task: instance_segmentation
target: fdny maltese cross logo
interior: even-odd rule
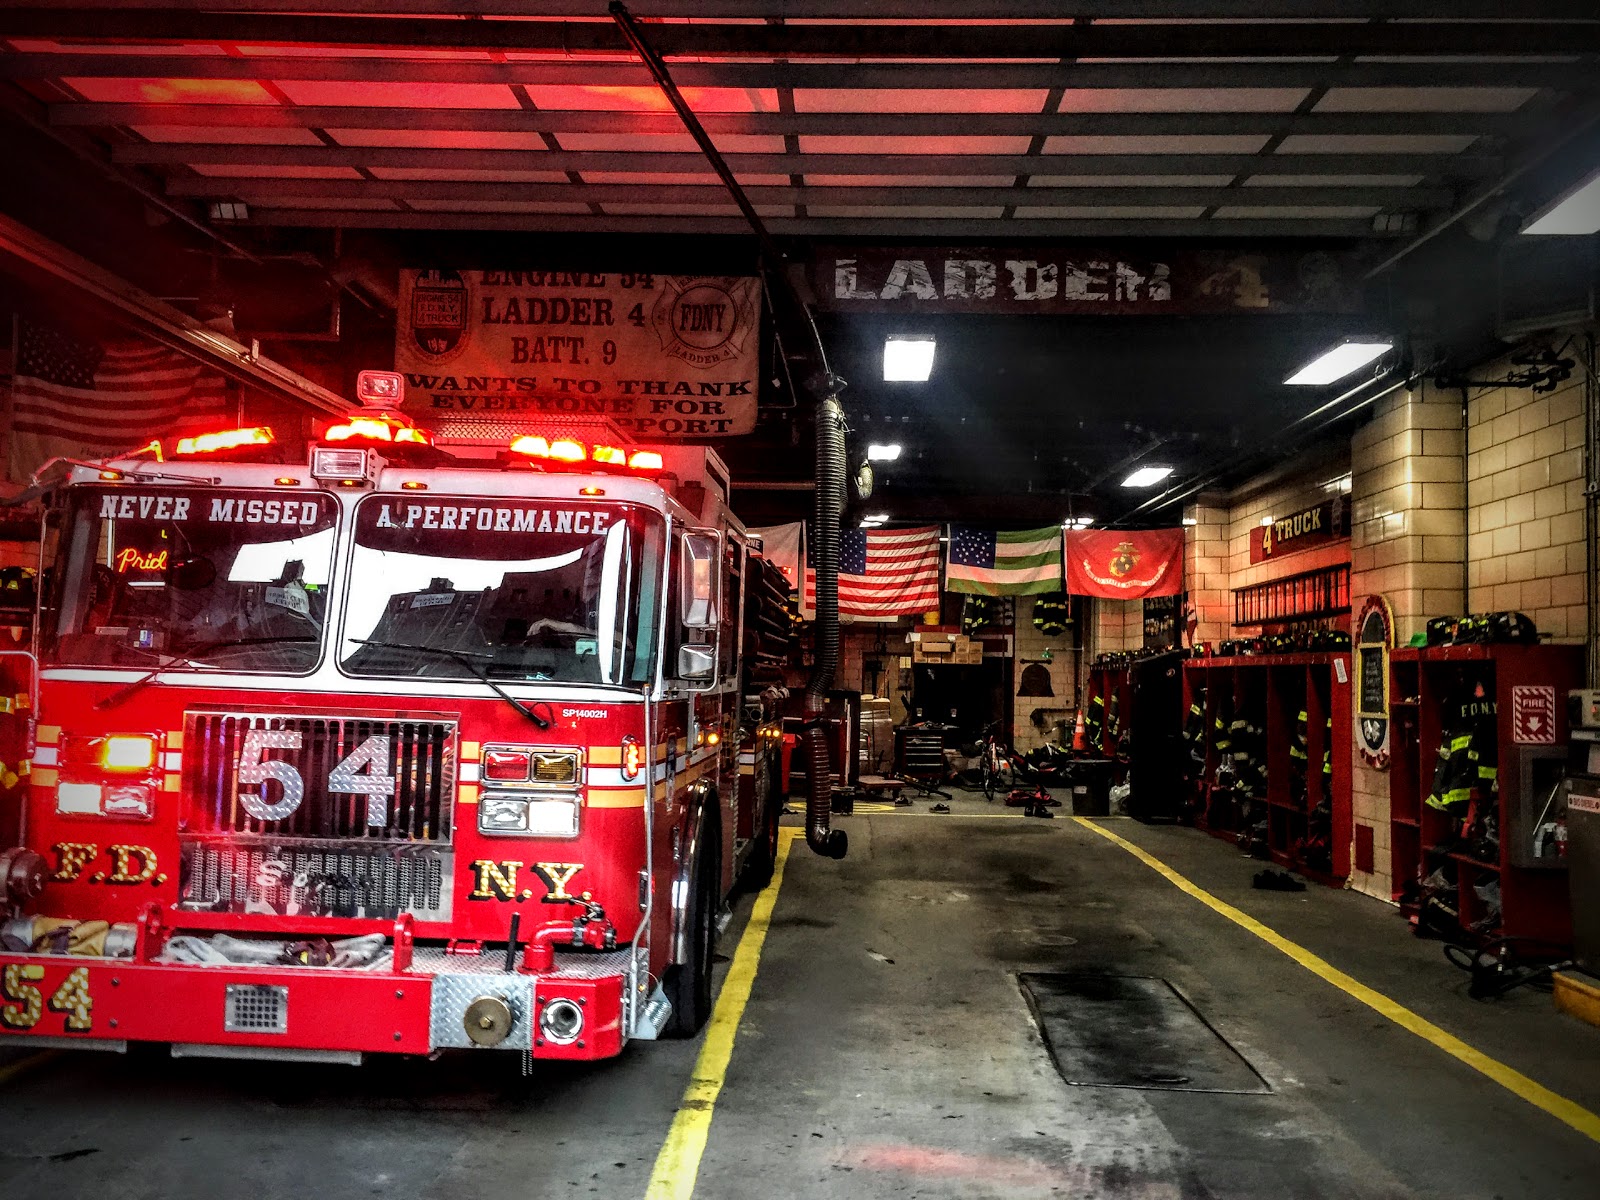
[[[1121,541],[1115,549],[1115,554],[1108,565],[1113,576],[1120,578],[1125,577],[1133,571],[1139,559],[1140,555],[1131,541]]]

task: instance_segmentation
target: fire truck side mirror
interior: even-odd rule
[[[715,567],[718,559],[718,541],[715,535],[686,534],[682,543],[682,625],[692,629],[714,629],[718,623]]]
[[[703,680],[712,678],[715,668],[715,653],[713,647],[686,644],[679,647],[677,677],[686,680]]]

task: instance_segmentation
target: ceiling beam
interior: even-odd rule
[[[1290,134],[1346,136],[1477,135],[1510,132],[1527,120],[1519,114],[1442,112],[1406,113],[1174,112],[1170,113],[752,113],[703,113],[699,120],[712,135],[1015,136],[1142,136]],[[623,134],[650,136],[682,135],[683,126],[675,114],[654,112],[323,106],[324,105],[99,105],[107,125],[165,124],[263,128],[370,129]]]
[[[1272,220],[1262,219],[1154,220],[988,220],[905,218],[860,219],[768,218],[764,222],[777,235],[837,238],[855,237],[992,239],[999,238],[1106,238],[1143,237],[1239,239],[1264,238],[1375,239],[1370,221],[1345,219]],[[555,234],[598,233],[656,235],[725,235],[749,237],[749,226],[742,217],[711,217],[503,214],[321,209],[252,209],[249,223],[270,226],[536,232]]]
[[[1073,16],[1091,19],[1128,18],[1180,20],[1200,18],[1291,19],[1300,20],[1350,18],[1435,19],[1441,8],[1436,0],[1076,0],[1069,6]],[[339,0],[338,10],[355,14],[515,16],[566,17],[574,12],[571,0]],[[9,0],[12,8],[49,12],[162,9],[183,12],[305,12],[306,0]],[[1061,20],[1060,0],[920,0],[916,12],[923,20],[964,19]],[[773,0],[651,0],[651,18],[760,19],[772,16]],[[783,6],[786,19],[808,18],[837,20],[882,17],[882,0],[791,0]],[[1517,15],[1522,20],[1585,20],[1594,17],[1590,0],[1518,0]],[[1450,15],[1463,20],[1498,20],[1507,12],[1504,0],[1452,0]]]
[[[707,22],[651,24],[652,40],[664,56],[854,57],[978,59],[1209,57],[1237,58],[1366,55],[1473,55],[1593,53],[1600,49],[1600,21],[1555,22],[1515,20],[1465,21],[1284,23],[1260,20],[1234,23],[1032,24],[755,24]],[[0,10],[0,37],[81,37],[89,30],[96,39],[550,52],[562,54],[626,53],[628,46],[613,22],[572,20],[448,19],[116,9],[23,9],[11,4]]]
[[[1527,87],[1578,90],[1600,90],[1600,76],[1593,61],[1576,58],[1564,62],[1510,60],[1427,64],[1425,77],[1415,63],[1337,63],[1332,61],[1293,63],[1039,63],[1017,64],[929,63],[672,63],[672,74],[679,87],[838,89],[1046,89],[1059,86],[1077,88],[1309,88],[1328,83],[1341,87]],[[31,53],[8,56],[0,67],[11,78],[72,77],[164,77],[330,81],[376,79],[391,82],[488,83],[552,86],[652,87],[648,72],[635,63],[596,59],[534,62],[289,56],[273,54],[234,57],[170,54],[129,56],[75,47],[67,53]]]
[[[1447,209],[1456,199],[1449,189],[1410,187],[1251,187],[1247,188],[1129,187],[830,187],[748,186],[744,189],[754,204],[800,204],[834,206],[908,205],[929,206],[1191,206],[1234,205],[1251,207],[1325,205],[1418,209]],[[493,201],[599,203],[722,206],[731,202],[721,186],[553,183],[547,184],[372,180],[321,180],[178,177],[168,180],[168,195],[190,197],[235,197],[268,207],[286,197],[345,199],[401,199],[409,201]]]
[[[776,154],[726,154],[737,174],[908,175],[1036,174],[1041,175],[1337,175],[1350,174],[1490,176],[1502,169],[1503,159],[1493,155],[1339,154],[1277,154],[1266,155],[1166,155],[1162,154],[1009,156]],[[119,144],[112,151],[113,162],[134,165],[173,165],[192,164],[492,170],[625,171],[710,175],[702,156],[697,153],[470,150],[401,147],[283,146],[225,143],[136,143]]]

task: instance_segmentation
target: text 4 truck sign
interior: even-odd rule
[[[406,378],[405,410],[424,422],[442,417],[503,423],[560,415],[605,416],[643,441],[719,437],[749,433],[755,425],[759,358],[759,292],[755,278],[570,272],[411,270],[401,272],[401,300],[396,342],[396,367]]]

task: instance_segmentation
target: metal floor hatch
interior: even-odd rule
[[[1062,1079],[1072,1085],[1231,1093],[1270,1093],[1267,1083],[1167,980],[1149,977],[1077,974],[1023,973],[1018,979],[1039,1023],[1045,1041]]]

